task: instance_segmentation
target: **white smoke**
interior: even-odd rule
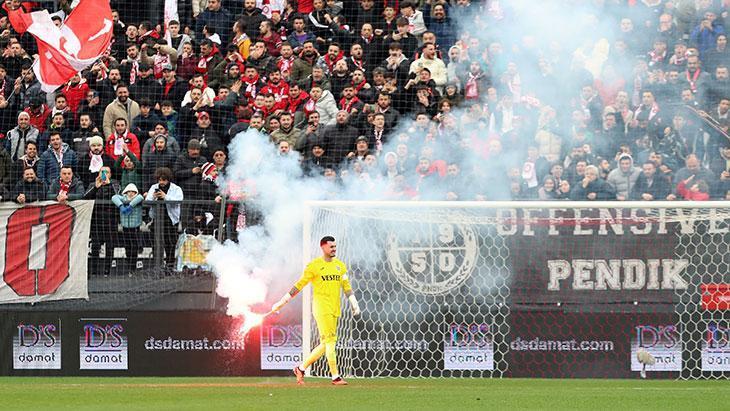
[[[250,307],[274,299],[268,295],[274,290],[283,292],[301,272],[301,249],[302,205],[304,201],[320,199],[326,192],[324,179],[302,179],[298,155],[280,156],[267,137],[254,130],[250,130],[235,137],[229,147],[230,159],[224,180],[220,182],[221,190],[235,195],[245,191],[249,221],[252,213],[261,213],[260,225],[248,225],[238,232],[238,242],[228,241],[213,248],[207,258],[218,278],[217,293],[228,300],[227,314],[234,316],[244,316],[252,311]]]
[[[290,287],[303,270],[302,241],[303,205],[305,201],[326,199],[334,197],[340,200],[382,200],[387,190],[387,179],[377,180],[372,173],[361,178],[351,178],[336,186],[322,177],[309,177],[302,174],[299,155],[293,151],[287,156],[281,156],[267,137],[252,129],[236,136],[229,147],[229,163],[226,169],[225,180],[220,182],[221,190],[228,193],[247,191],[247,207],[253,205],[261,217],[258,225],[249,225],[238,233],[238,242],[229,241],[215,246],[207,258],[218,278],[217,293],[228,300],[227,314],[234,316],[250,316],[252,311],[264,312]],[[533,40],[538,39],[537,47],[547,50],[554,44],[558,43],[569,51],[582,45],[592,45],[605,42],[596,32],[585,28],[601,26],[596,18],[601,12],[582,2],[573,2],[585,6],[572,8],[563,3],[549,2],[545,4],[527,0],[511,1],[504,21],[495,20],[487,23],[488,16],[461,20],[461,30],[479,37],[481,49],[495,41],[501,43],[508,52],[507,58],[517,63],[521,70],[535,70],[535,55],[530,50]],[[434,158],[447,158],[461,166],[462,173],[467,174],[476,166],[483,166],[487,161],[468,149],[453,153],[448,151],[461,144],[453,141],[429,143],[425,134],[413,133],[413,120],[401,116],[399,126],[389,134],[393,136],[382,152],[396,151],[396,146],[405,140],[400,136],[407,135],[409,150],[419,158],[421,147],[428,146],[437,154]],[[461,119],[468,107],[452,111],[455,120]],[[464,192],[470,191],[473,181],[463,178]],[[498,86],[500,72],[493,72],[493,82]],[[568,70],[569,63],[562,67],[554,67],[555,71]],[[561,91],[563,100],[570,98],[565,89]],[[427,193],[419,192],[422,198],[435,198]],[[474,9],[475,13],[482,15],[482,10]],[[494,187],[505,182],[495,181]],[[444,49],[444,61],[449,62]]]

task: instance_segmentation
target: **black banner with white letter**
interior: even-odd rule
[[[691,269],[693,255],[707,251],[692,248],[691,236],[727,235],[728,228],[725,221],[695,219],[696,210],[670,210],[672,217],[667,217],[667,210],[611,209],[558,209],[542,210],[508,209],[499,211],[501,224],[497,231],[503,237],[510,250],[512,281],[510,285],[512,305],[559,304],[585,304],[658,303],[673,304],[679,294],[689,286],[687,270]]]

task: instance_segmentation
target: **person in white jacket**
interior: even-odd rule
[[[416,36],[420,40],[423,33],[427,31],[422,11],[417,10],[415,4],[409,1],[401,3],[400,8],[401,14],[407,19],[409,23],[408,30],[409,34]]]
[[[320,124],[327,126],[332,125],[336,123],[336,115],[338,111],[337,104],[332,94],[329,90],[322,90],[320,87],[316,86],[310,90],[310,96],[316,103],[315,107],[320,116]]]
[[[158,201],[165,202],[166,216],[162,216],[156,215],[156,207],[151,207],[150,214],[153,220],[153,224],[162,224],[163,242],[166,256],[165,260],[170,267],[175,264],[175,249],[178,237],[178,225],[180,221],[181,211],[181,206],[180,202],[185,198],[182,189],[177,185],[171,182],[173,175],[172,170],[166,167],[161,167],[154,172],[158,183],[152,185],[146,194],[145,201]]]
[[[415,73],[416,75],[424,68],[428,68],[431,73],[431,76],[440,92],[446,84],[448,79],[448,72],[445,63],[436,56],[436,46],[432,43],[424,43],[422,55],[419,59],[412,62],[410,66],[410,73]]]
[[[624,154],[619,157],[618,163],[619,167],[613,170],[608,174],[607,179],[608,184],[612,186],[616,192],[616,199],[621,201],[628,200],[630,195],[637,180],[642,171],[639,167],[634,166],[633,159],[630,154]]]
[[[216,95],[215,91],[211,88],[207,86],[204,76],[200,73],[196,73],[193,77],[190,82],[191,90],[188,90],[185,95],[181,104],[181,106],[185,106],[192,103],[196,103],[198,101],[194,101],[191,94],[192,92],[192,88],[199,88],[202,92],[202,98],[205,104],[212,105],[212,103],[215,99]]]
[[[193,0],[192,3],[193,18],[197,18],[202,11],[206,10],[208,1],[206,0]]]

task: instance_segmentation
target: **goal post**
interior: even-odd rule
[[[381,202],[320,201],[306,203],[304,208],[303,257],[306,262],[319,255],[318,239],[331,234],[338,240],[338,257],[348,266],[350,278],[364,314],[353,319],[345,298],[338,326],[338,365],[345,376],[368,377],[632,377],[641,367],[635,355],[642,348],[658,358],[656,364],[646,369],[653,378],[726,378],[730,369],[730,263],[730,205],[716,202]],[[317,329],[311,315],[311,292],[307,290],[303,304],[303,350],[306,355],[318,342]],[[311,375],[327,376],[327,365],[322,359],[311,368]]]

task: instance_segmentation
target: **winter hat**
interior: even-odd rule
[[[139,193],[139,192],[135,184],[131,183],[127,185],[122,192],[124,194],[131,191],[132,192]]]
[[[192,149],[199,149],[201,148],[201,144],[199,140],[197,139],[190,139],[187,145],[187,148]]]
[[[102,137],[98,136],[92,136],[87,139],[89,146],[96,145],[104,145],[104,141],[103,141]]]
[[[215,163],[207,162],[203,164],[201,168],[202,172],[202,179],[206,181],[214,181],[216,180],[216,176],[214,173],[216,169]]]

